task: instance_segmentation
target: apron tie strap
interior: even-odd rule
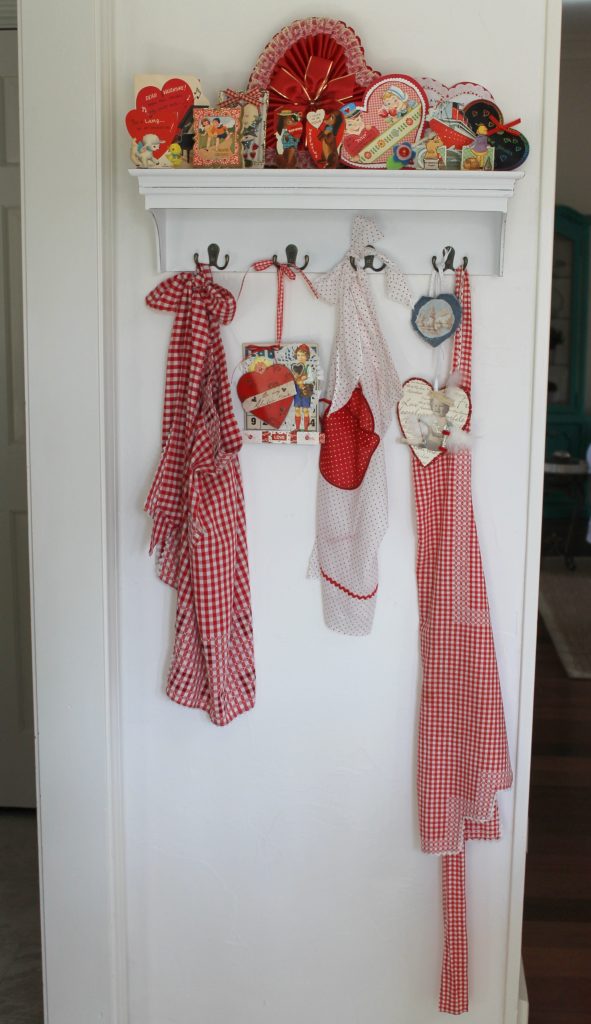
[[[442,890],[443,902],[444,946],[439,1003],[440,1013],[459,1014],[468,1012],[468,951],[466,917],[465,854],[464,849],[460,854],[442,856]]]

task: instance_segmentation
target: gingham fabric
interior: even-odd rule
[[[458,1014],[468,1011],[468,952],[466,927],[465,840],[501,838],[496,793],[511,786],[512,778],[492,629],[471,496],[471,450],[463,449],[454,454],[446,450],[425,467],[413,453],[412,466],[417,515],[417,576],[420,619],[420,643],[423,672],[418,751],[418,799],[421,842],[424,852],[442,855],[444,950],[439,1007],[442,1012]],[[457,270],[455,291],[463,310],[461,326],[455,334],[452,370],[462,374],[459,384],[469,393],[471,383],[472,315],[468,272]]]
[[[275,262],[271,259],[254,261],[251,266],[257,273],[275,267],[277,274],[276,332],[276,344],[278,348],[282,340],[283,332],[285,293],[285,279],[295,280],[297,275],[302,277],[313,294],[318,297],[315,287],[301,268],[293,264]],[[240,292],[241,293],[245,278],[244,277]]]
[[[337,307],[336,335],[327,384],[329,407],[322,424],[326,437],[320,459],[317,504],[316,542],[310,560],[308,575],[320,579],[325,622],[330,629],[350,635],[367,635],[371,630],[375,612],[378,584],[378,550],[388,524],[388,501],[385,461],[382,440],[391,422],[396,403],[401,393],[400,381],[379,325],[370,286],[364,271],[353,267],[349,257],[360,261],[382,236],[372,221],[359,217],[354,220],[351,247],[341,262],[315,283],[319,296]],[[377,261],[387,263],[383,276],[388,297],[410,306],[412,301],[405,278],[395,262],[380,255]]]
[[[242,442],[233,409],[219,322],[228,323],[234,316],[235,300],[228,291],[214,283],[208,267],[200,265],[195,273],[179,273],[161,283],[145,298],[150,307],[175,313],[168,354],[160,461],[144,507],[153,520],[150,554],[156,547],[159,578],[177,590],[176,636],[167,685],[167,696],[182,705],[207,711],[215,725],[225,725],[253,706],[255,698],[255,675],[244,501],[238,455]]]

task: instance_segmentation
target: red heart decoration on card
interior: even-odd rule
[[[136,97],[136,107],[128,112],[126,119],[127,131],[136,142],[140,142],[146,134],[158,135],[161,141],[160,147],[154,151],[154,157],[158,158],[165,152],[174,140],[181,122],[193,104],[193,92],[188,83],[181,79],[169,79],[161,89],[154,86],[146,86],[139,91]]]
[[[349,166],[357,168],[384,169],[394,147],[403,141],[409,145],[422,137],[428,98],[419,82],[407,75],[388,75],[380,78],[367,89],[363,102],[359,107],[349,103],[345,108],[345,131],[341,151],[341,161]]]
[[[296,390],[294,378],[287,366],[276,364],[266,368],[262,371],[248,371],[237,381],[237,393],[245,412],[276,428],[280,427],[287,415],[293,402]]]

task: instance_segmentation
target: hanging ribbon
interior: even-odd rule
[[[220,106],[224,107],[245,104],[252,104],[259,107],[262,102],[263,90],[258,88],[254,88],[244,91],[239,91],[228,88],[223,91],[224,99]]]
[[[514,126],[520,124],[522,119],[518,118],[504,125],[493,113],[490,113],[490,119],[493,123],[494,127],[487,131],[487,136],[491,136],[500,131],[504,131],[512,135],[517,136],[521,134],[519,132],[514,130]]]
[[[310,56],[303,78],[298,76],[283,66],[276,67],[268,88],[305,113],[323,104],[330,109],[341,106],[352,98],[358,86],[355,75],[350,74],[331,79],[330,72],[334,61],[316,56]]]
[[[274,267],[277,271],[277,297],[276,320],[276,340],[275,345],[249,346],[252,351],[261,351],[272,348],[279,348],[283,333],[284,290],[286,279],[295,280],[298,274],[302,277],[313,294],[317,298],[318,296],[313,284],[302,269],[292,264],[275,263],[270,259],[254,261],[250,268],[258,272]],[[239,294],[240,295],[244,282],[243,282]]]

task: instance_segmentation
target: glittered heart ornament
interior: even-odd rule
[[[422,339],[435,349],[457,331],[461,320],[462,312],[461,304],[452,293],[441,293],[436,296],[423,296],[415,304],[411,313],[411,322],[412,326]]]
[[[520,123],[520,119],[514,119],[507,123],[503,123],[503,116],[498,106],[492,102],[477,100],[467,105],[464,109],[464,116],[476,135],[479,125],[484,125],[487,131],[488,142],[494,149],[494,169],[508,171],[518,168],[526,159],[529,153],[529,145],[525,136],[515,128]]]
[[[136,107],[126,114],[126,126],[130,136],[139,143],[146,135],[157,135],[161,143],[160,147],[153,151],[156,159],[163,155],[176,137],[178,127],[194,103],[193,92],[189,84],[181,79],[170,79],[160,88],[153,86],[147,86],[139,90],[136,97]]]
[[[446,451],[447,439],[453,429],[462,430],[469,420],[471,408],[469,394],[460,387],[451,387],[441,391],[434,390],[429,382],[420,378],[411,378],[404,383],[402,396],[398,404],[397,413],[402,432],[417,459],[426,467]]]
[[[402,142],[412,144],[422,136],[427,106],[427,98],[419,82],[405,75],[388,75],[380,78],[366,90],[363,102],[357,108],[351,103],[345,110],[345,131],[341,151],[341,162],[355,168],[384,169],[395,147]]]
[[[296,391],[295,381],[288,367],[280,364],[274,364],[261,371],[253,370],[244,373],[238,381],[236,387],[238,396],[246,413],[275,428],[279,428],[285,420],[293,402]]]

